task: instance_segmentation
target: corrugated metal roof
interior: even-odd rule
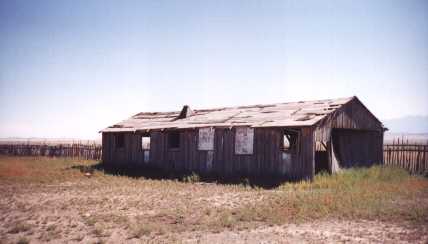
[[[291,127],[312,126],[325,117],[356,97],[349,97],[347,98],[330,99],[322,100],[293,102],[259,105],[243,106],[193,110],[191,115],[185,118],[177,119],[181,111],[167,112],[142,112],[135,115],[128,119],[102,130],[101,132],[130,132],[160,129],[178,129],[208,127],[231,127],[240,126],[263,127]]]

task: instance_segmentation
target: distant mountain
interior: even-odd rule
[[[389,129],[389,132],[394,133],[416,133],[420,134],[424,133],[428,133],[428,116],[405,116],[407,117],[395,118],[397,119],[384,120],[383,122],[385,126]]]

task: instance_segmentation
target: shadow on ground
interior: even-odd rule
[[[114,175],[126,176],[134,178],[143,178],[155,180],[176,180],[181,182],[202,183],[210,183],[232,185],[239,185],[269,189],[275,188],[285,182],[295,180],[284,177],[244,175],[232,175],[226,176],[214,174],[198,174],[194,172],[176,171],[170,171],[144,166],[135,166],[131,165],[119,168],[115,167],[109,167],[101,162],[91,166],[85,165],[77,165],[70,167],[74,169],[78,169],[83,173],[87,173],[92,174],[95,170],[104,172],[105,174]]]

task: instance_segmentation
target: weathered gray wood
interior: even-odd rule
[[[414,144],[408,143],[408,141],[401,140],[393,140],[392,144],[383,146],[384,158],[384,164],[398,166],[403,168],[414,174],[424,174],[428,173],[428,165],[425,158],[427,153],[428,153],[426,145]]]
[[[382,151],[383,147],[383,126],[356,98],[337,108],[332,108],[333,112],[313,126],[307,126],[285,127],[254,127],[253,154],[237,154],[235,149],[236,127],[214,127],[214,146],[213,151],[203,145],[202,150],[198,150],[198,128],[188,128],[176,129],[180,134],[180,147],[176,149],[168,149],[168,133],[175,129],[156,129],[150,131],[151,141],[149,165],[168,170],[175,170],[194,171],[200,173],[214,173],[225,176],[237,174],[248,175],[285,175],[295,179],[313,179],[315,172],[315,150],[328,150],[332,141],[332,134],[342,129],[349,138],[345,138],[342,143],[351,145],[358,149],[345,151],[343,156],[347,158],[349,165],[369,165],[376,162],[382,163],[384,155]],[[142,164],[144,160],[144,152],[141,148],[141,132],[123,132],[125,136],[125,148],[117,149],[114,144],[116,132],[103,132],[103,162],[117,165],[130,164]],[[298,134],[297,148],[283,160],[282,137],[285,129],[294,129]],[[401,161],[402,156],[393,154],[385,156],[389,159],[396,157]],[[330,161],[330,170],[334,171],[332,165]],[[317,147],[317,142],[324,146]],[[425,157],[425,153],[419,157]],[[208,155],[209,150],[212,154]]]

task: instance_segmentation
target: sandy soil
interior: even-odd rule
[[[317,221],[312,223],[294,224],[257,228],[253,230],[236,232],[226,231],[219,233],[189,233],[180,237],[184,243],[281,243],[426,243],[428,240],[427,227],[422,227],[418,230],[408,227],[400,225],[382,223],[374,221],[348,221],[326,220],[324,221]]]
[[[395,224],[372,221],[351,221],[325,220],[308,223],[251,227],[241,230],[201,231],[188,231],[188,227],[180,231],[162,230],[162,226],[139,230],[142,233],[136,233],[132,227],[151,223],[140,223],[138,219],[157,218],[169,218],[161,213],[171,205],[171,199],[156,191],[156,187],[142,187],[137,185],[115,186],[99,180],[86,179],[79,182],[67,182],[56,185],[26,185],[6,184],[0,185],[1,198],[0,203],[0,243],[16,243],[20,240],[26,240],[32,243],[143,243],[281,243],[327,243],[336,242],[359,243],[426,243],[428,239],[428,226],[422,226],[418,228],[406,223]],[[247,201],[263,201],[263,196],[243,191],[239,193],[232,188],[225,191],[224,187],[190,185],[177,187],[173,184],[170,197],[181,200],[175,204],[191,204],[204,206],[233,208]],[[175,225],[180,228],[178,221]],[[177,221],[165,219],[164,221]]]
[[[70,168],[73,163],[61,162],[62,166],[56,161],[45,162],[41,168],[39,160],[23,163],[20,159],[8,158],[0,169],[0,244],[7,243],[338,243],[428,243],[428,226],[407,222],[387,221],[352,219],[324,218],[314,221],[303,220],[275,222],[275,218],[264,219],[246,218],[248,213],[244,211],[249,205],[257,208],[285,192],[279,190],[255,189],[243,186],[206,183],[186,183],[170,180],[133,179],[129,177],[108,175],[98,171],[91,177],[87,177],[77,169]],[[416,200],[420,206],[428,204],[428,197],[409,199],[400,203],[407,209]],[[278,215],[278,209],[270,214]]]

